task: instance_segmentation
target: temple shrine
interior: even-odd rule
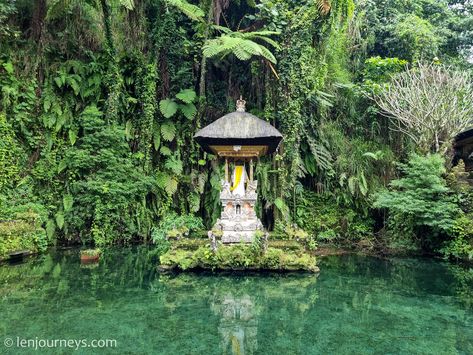
[[[263,230],[263,226],[255,211],[258,182],[254,177],[255,165],[261,156],[275,153],[283,137],[279,131],[269,123],[245,111],[246,102],[240,98],[237,102],[236,111],[222,117],[197,132],[194,137],[206,152],[216,155],[225,165],[225,174],[220,195],[220,199],[222,206],[222,212],[213,229],[222,231],[222,243],[251,243],[256,230]]]

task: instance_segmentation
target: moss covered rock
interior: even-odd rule
[[[262,270],[285,271],[300,271],[319,272],[315,256],[303,250],[286,250],[270,247],[264,252],[251,245],[243,245],[221,246],[214,254],[209,245],[205,245],[193,250],[185,249],[181,247],[174,247],[160,257],[160,268],[164,270],[189,270],[200,269],[223,270]]]

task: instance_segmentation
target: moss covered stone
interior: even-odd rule
[[[316,264],[316,257],[302,249],[294,250],[287,250],[269,246],[264,253],[251,245],[240,245],[222,246],[213,254],[209,244],[198,247],[195,251],[181,246],[176,246],[160,257],[160,268],[163,270],[190,270],[201,269],[224,270],[262,270],[285,271],[301,271],[318,272],[319,270]]]

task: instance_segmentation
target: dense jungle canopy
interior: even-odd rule
[[[220,213],[219,193],[223,170],[216,157],[204,152],[192,139],[196,131],[234,109],[236,99],[244,95],[248,111],[273,124],[285,137],[277,153],[263,159],[256,165],[260,215],[267,228],[283,235],[302,228],[319,241],[354,247],[384,250],[422,250],[439,252],[452,257],[473,258],[473,193],[461,165],[452,169],[454,133],[467,128],[472,116],[473,1],[467,0],[27,0],[1,0],[0,5],[0,215],[2,236],[10,236],[8,248],[20,248],[22,242],[12,239],[12,235],[31,233],[38,248],[57,243],[83,243],[101,245],[151,241],[154,227],[164,228],[177,215],[193,224],[200,217],[206,229],[211,227]],[[417,93],[404,91],[407,80],[414,80]],[[393,107],[392,97],[399,107]]]

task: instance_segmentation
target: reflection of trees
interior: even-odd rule
[[[340,257],[328,257],[321,260],[319,264],[322,271],[319,281],[317,309],[326,309],[325,315],[321,315],[313,333],[317,343],[316,350],[328,349],[336,353],[352,353],[368,344],[375,345],[379,352],[402,353],[429,353],[428,349],[435,349],[435,353],[457,353],[458,349],[473,349],[467,340],[472,334],[465,326],[471,322],[471,313],[467,308],[473,299],[473,271],[438,260],[417,258],[390,258],[382,259],[351,255]],[[340,341],[347,338],[351,341]],[[465,275],[472,275],[470,279]]]
[[[200,345],[196,353],[218,354],[287,353],[351,353],[369,343],[379,349],[391,352],[415,352],[420,341],[429,346],[435,343],[439,351],[452,352],[456,343],[459,349],[471,349],[471,331],[465,327],[471,323],[471,311],[473,307],[473,269],[426,259],[378,259],[352,256],[324,258],[321,262],[321,274],[317,280],[313,275],[289,274],[160,274],[156,272],[156,260],[149,248],[107,250],[98,266],[89,270],[81,267],[77,250],[55,252],[31,259],[26,263],[14,266],[0,267],[0,333],[24,332],[29,326],[33,332],[36,326],[46,324],[53,317],[57,325],[47,327],[53,336],[62,331],[73,333],[106,331],[109,337],[130,341],[130,348],[120,349],[132,353],[137,343],[156,352],[181,353]],[[445,322],[445,326],[428,328],[432,322]]]
[[[149,248],[141,247],[132,249],[112,249],[104,253],[97,267],[84,267],[80,264],[79,253],[77,249],[71,249],[55,251],[28,259],[25,263],[7,267],[0,267],[0,279],[5,287],[0,287],[0,298],[13,294],[18,298],[24,298],[26,303],[33,294],[35,300],[41,299],[46,300],[54,298],[58,300],[76,298],[84,301],[84,290],[87,294],[87,299],[94,300],[97,296],[105,299],[114,297],[113,291],[118,286],[123,286],[140,288],[145,286],[156,275],[156,258]]]
[[[457,265],[449,265],[449,269],[454,277],[456,282],[455,285],[455,291],[458,298],[462,301],[463,305],[469,309],[473,309],[473,267],[464,267]]]

